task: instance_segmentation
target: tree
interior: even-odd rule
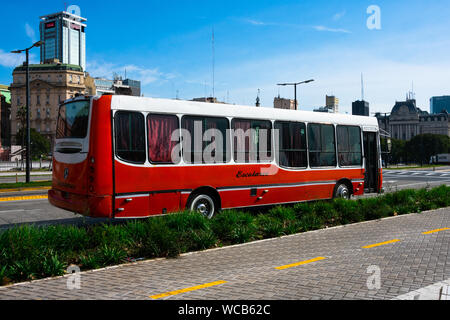
[[[393,139],[392,140],[391,162],[396,164],[407,161],[406,146],[406,142],[401,140]]]
[[[429,163],[432,156],[435,156],[439,154],[450,153],[450,137],[443,135],[423,134],[415,137],[406,143],[406,151],[409,158],[421,164],[421,165]]]
[[[16,117],[20,124],[20,130],[24,130],[22,129],[25,128],[27,123],[27,110],[25,106],[18,106]],[[26,135],[21,135],[21,140],[19,139],[19,135],[16,136],[16,140],[17,142],[21,141],[22,142],[21,145],[23,149],[25,146],[25,141]]]
[[[31,147],[31,157],[34,159],[38,159],[42,156],[46,156],[50,153],[51,145],[50,141],[43,136],[34,129],[32,127],[30,131]],[[26,135],[26,131],[22,128],[21,128],[17,135],[17,139],[25,139]]]

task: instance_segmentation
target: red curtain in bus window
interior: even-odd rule
[[[141,113],[133,112],[117,112],[115,116],[116,155],[123,160],[135,163],[144,163],[146,158],[145,145],[145,124],[144,117]]]
[[[234,136],[234,160],[239,163],[249,163],[250,148],[250,144],[251,134],[249,139],[247,135],[251,127],[251,121],[245,120],[234,120],[233,124]]]
[[[172,134],[179,129],[179,124],[177,116],[155,115],[150,115],[148,118],[148,127],[149,155],[151,163],[161,163],[170,164],[175,163],[172,158],[172,152],[180,140],[172,141]]]

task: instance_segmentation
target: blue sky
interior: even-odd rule
[[[212,29],[215,34],[215,92],[218,99],[237,104],[254,105],[258,89],[261,89],[262,106],[273,107],[273,98],[279,94],[287,98],[293,98],[293,89],[276,87],[277,83],[316,79],[313,83],[299,87],[299,102],[301,110],[309,110],[325,104],[325,95],[336,95],[340,100],[340,112],[351,112],[351,102],[361,97],[361,72],[365,80],[365,97],[371,104],[371,111],[390,112],[396,100],[404,100],[407,92],[414,86],[419,107],[429,111],[429,97],[450,94],[449,82],[450,60],[450,1],[425,1],[411,0],[385,1],[315,0],[293,1],[245,0],[127,1],[42,1],[22,0],[20,7],[14,1],[1,4],[3,13],[0,25],[3,31],[0,46],[0,84],[10,84],[13,68],[24,60],[21,56],[9,54],[11,50],[23,48],[39,38],[39,16],[64,10],[66,3],[80,6],[82,16],[87,18],[87,70],[91,75],[112,78],[113,72],[123,75],[126,69],[128,77],[142,81],[145,96],[168,98],[190,99],[212,93]],[[370,16],[366,9],[371,5],[377,5],[381,11],[381,30],[369,30],[366,23]],[[34,50],[32,58],[34,62],[39,62],[39,50]]]

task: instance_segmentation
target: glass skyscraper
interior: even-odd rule
[[[85,72],[86,66],[86,23],[87,19],[65,12],[61,12],[41,17],[40,30],[40,39],[46,43],[41,48],[41,63],[51,63],[56,59],[65,64],[79,65]]]
[[[434,114],[439,114],[443,111],[446,110],[449,114],[450,112],[450,96],[442,96],[438,97],[432,97],[430,100],[430,105],[431,113]]]

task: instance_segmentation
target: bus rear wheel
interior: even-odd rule
[[[191,211],[199,213],[203,215],[208,219],[212,219],[216,212],[216,206],[214,200],[209,195],[203,194],[198,194],[200,195],[195,195],[190,202],[187,208],[191,210]]]
[[[350,200],[351,198],[351,192],[349,186],[345,183],[341,183],[336,186],[334,195],[334,199],[343,199]]]

